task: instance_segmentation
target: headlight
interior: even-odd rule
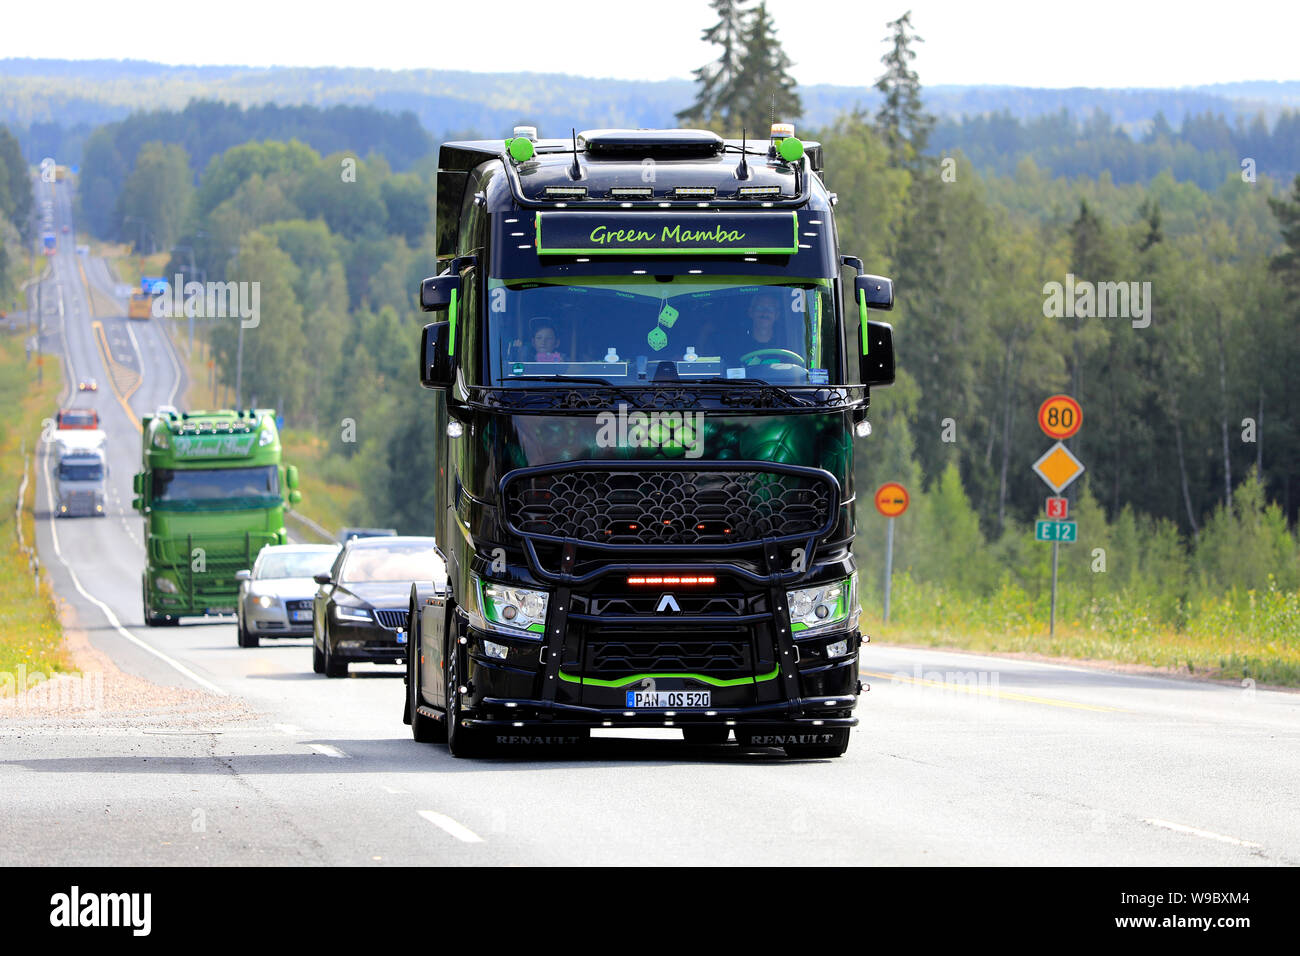
[[[162,577],[157,577],[154,583],[157,589],[166,593],[173,594],[178,594],[178,588],[176,584],[169,579]]]
[[[798,632],[845,622],[856,610],[856,575],[836,582],[787,592],[792,631]]]
[[[257,598],[257,604],[264,609],[269,609],[275,603],[273,598],[268,595],[262,595]]]
[[[368,609],[354,606],[334,605],[334,610],[335,618],[340,621],[361,622],[369,622],[373,619],[371,613]]]
[[[164,429],[159,429],[154,432],[152,443],[153,447],[160,449],[167,449],[169,446],[169,439],[168,432]]]
[[[489,626],[540,637],[543,633],[548,604],[548,592],[474,580],[480,596],[480,606],[483,618]]]
[[[263,447],[271,444],[274,440],[274,434],[269,427],[263,427],[260,432],[258,442],[259,447]]]

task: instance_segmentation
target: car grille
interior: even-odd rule
[[[668,545],[727,544],[816,533],[830,525],[838,497],[830,477],[812,472],[719,469],[705,466],[656,469],[623,466],[615,468],[589,468],[527,473],[507,481],[504,498],[507,518],[520,533],[620,545]]]
[[[308,600],[289,600],[285,602],[286,607],[289,612],[298,611],[311,611],[313,603],[309,598]]]
[[[377,621],[383,627],[390,630],[405,629],[408,621],[408,609],[376,609],[374,613]]]

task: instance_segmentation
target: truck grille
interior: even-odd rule
[[[618,545],[671,545],[728,544],[818,533],[829,526],[839,501],[832,479],[814,470],[719,469],[715,466],[671,468],[589,467],[528,472],[507,480],[504,497],[507,519],[520,533]]]
[[[408,621],[408,609],[375,609],[374,613],[377,621],[383,627],[390,630],[405,629]]]
[[[586,643],[582,671],[583,676],[602,678],[624,677],[640,673],[696,673],[725,679],[752,676],[754,672],[751,645],[748,637],[694,635],[687,637],[679,635],[645,633],[606,639],[591,636]]]

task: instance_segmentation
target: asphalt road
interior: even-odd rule
[[[98,719],[0,719],[0,864],[837,864],[1295,865],[1300,862],[1300,694],[952,653],[868,644],[861,663],[872,689],[864,696],[849,753],[839,760],[789,761],[776,752],[744,755],[732,748],[688,747],[669,729],[657,738],[600,737],[580,752],[524,751],[479,761],[453,760],[442,747],[415,744],[400,719],[404,687],[397,667],[356,666],[348,680],[329,680],[311,673],[309,641],[289,641],[241,651],[230,621],[151,630],[142,625],[139,593],[141,520],[130,509],[130,485],[139,454],[135,417],[177,394],[179,370],[157,323],[91,314],[82,278],[112,290],[104,264],[61,250],[41,294],[63,306],[46,314],[45,348],[66,354],[73,379],[93,374],[102,385],[95,399],[112,443],[108,518],[53,521],[45,483],[38,490],[38,543],[45,565],[91,642],[125,672],[168,687],[197,688],[247,707],[250,716],[211,719],[180,712],[121,713]],[[115,361],[144,375],[126,407],[112,391],[93,323],[100,322]],[[68,217],[67,190],[60,186],[58,216]]]

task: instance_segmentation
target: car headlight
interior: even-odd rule
[[[474,584],[479,594],[479,602],[482,616],[488,626],[540,638],[544,631],[549,595],[543,591],[480,581],[475,577]]]
[[[264,609],[269,609],[275,603],[273,598],[268,595],[262,595],[257,598],[257,604]]]
[[[373,619],[369,609],[357,606],[334,605],[334,607],[334,612],[336,620],[340,621],[359,622],[369,622]]]
[[[154,584],[157,589],[166,593],[173,594],[179,593],[179,589],[175,583],[169,579],[164,577],[156,577]]]
[[[787,591],[787,597],[793,633],[842,623],[856,612],[856,574],[849,578],[813,587]]]

